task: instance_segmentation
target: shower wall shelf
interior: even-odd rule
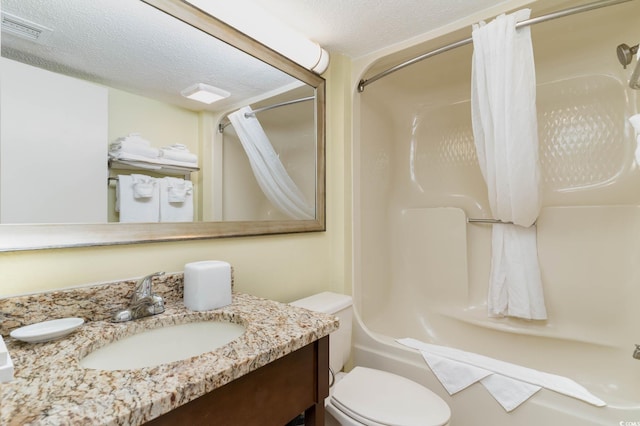
[[[175,176],[183,176],[185,180],[190,180],[191,173],[199,171],[201,169],[196,166],[191,167],[168,164],[163,164],[138,160],[133,161],[116,159],[110,158],[108,161],[108,166],[110,170],[116,169],[117,170],[140,171],[152,172],[164,175]]]

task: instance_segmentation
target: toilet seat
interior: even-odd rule
[[[368,426],[408,426],[412,425],[429,426],[442,426],[448,423],[451,413],[448,405],[433,392],[421,385],[403,377],[383,371],[362,367],[356,367],[334,386],[330,401],[334,408],[354,420]]]

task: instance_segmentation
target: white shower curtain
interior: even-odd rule
[[[229,114],[229,118],[249,159],[250,165],[258,183],[268,200],[282,212],[294,219],[311,220],[315,218],[315,208],[308,203],[300,190],[288,174],[275,151],[262,127],[251,108],[247,106]]]
[[[530,9],[524,9],[507,16],[501,15],[488,25],[482,22],[473,26],[472,36],[474,48],[472,64],[472,119],[474,139],[481,171],[487,184],[490,206],[494,218],[514,223],[514,225],[493,225],[492,244],[492,258],[488,298],[489,316],[510,316],[539,320],[547,318],[538,260],[535,222],[541,207],[539,175],[535,72],[529,27],[516,30],[516,23],[529,17]]]

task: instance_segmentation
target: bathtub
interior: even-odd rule
[[[549,320],[539,321],[487,317],[486,301],[491,252],[491,225],[468,223],[467,218],[491,218],[484,183],[475,156],[469,107],[471,46],[465,46],[418,63],[379,80],[354,97],[353,171],[354,175],[353,290],[355,312],[353,364],[383,369],[411,378],[436,392],[452,406],[452,425],[640,425],[640,361],[632,357],[635,343],[640,343],[640,321],[637,314],[640,303],[640,166],[634,156],[636,140],[627,118],[640,111],[639,92],[626,87],[632,68],[624,70],[615,58],[616,45],[640,38],[636,22],[640,12],[640,0],[532,26],[536,72],[543,206],[537,222],[538,254]],[[509,414],[478,383],[450,397],[419,354],[394,342],[405,337],[456,348],[570,378],[607,403],[601,408],[543,389]],[[356,81],[380,70],[380,63],[397,63],[393,54],[372,62],[352,78]],[[535,2],[532,17],[558,8],[557,2]],[[449,36],[425,42],[433,49],[460,37]],[[397,52],[397,58],[406,59],[413,47]]]
[[[352,355],[355,364],[392,372],[411,379],[431,389],[448,403],[452,412],[451,425],[534,426],[544,425],[581,426],[589,425],[610,426],[640,426],[640,406],[637,399],[624,399],[624,395],[615,395],[615,389],[611,392],[593,392],[608,402],[607,407],[601,408],[590,405],[584,402],[543,389],[510,413],[506,412],[491,396],[479,382],[454,395],[450,396],[431,372],[420,354],[410,349],[397,344],[391,336],[370,331],[358,317],[354,323],[354,343]]]
[[[637,263],[628,259],[640,259],[640,208],[635,206],[546,207],[538,220],[539,257],[549,289],[545,287],[550,320],[538,322],[507,318],[491,318],[486,315],[486,307],[472,288],[483,281],[469,277],[470,270],[480,275],[480,266],[488,263],[486,246],[489,242],[489,227],[469,224],[461,208],[405,208],[395,219],[394,232],[388,247],[396,278],[386,287],[372,275],[355,289],[355,311],[353,347],[353,364],[395,372],[423,384],[437,393],[451,405],[454,425],[484,424],[499,425],[615,425],[640,423],[640,361],[632,358],[637,324],[633,319],[634,300],[638,300]],[[509,414],[478,383],[450,397],[417,352],[396,343],[395,339],[406,337],[461,349],[573,379],[608,404],[601,408],[543,389]],[[582,285],[591,289],[591,294],[564,287]],[[595,259],[602,267],[588,267]],[[483,244],[467,244],[476,239]]]

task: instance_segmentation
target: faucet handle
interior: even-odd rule
[[[151,296],[153,294],[152,289],[152,278],[157,276],[161,276],[165,274],[165,272],[155,272],[144,277],[138,281],[134,289],[134,293],[132,297],[132,303],[143,298]]]

